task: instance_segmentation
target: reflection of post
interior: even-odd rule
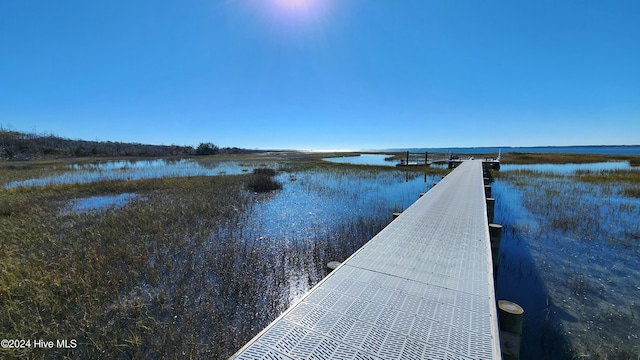
[[[502,225],[490,223],[489,226],[490,240],[492,256],[493,264],[494,275],[494,279],[496,279],[499,265],[500,246],[502,234]]]
[[[487,198],[486,201],[487,211],[488,221],[489,223],[493,223],[494,221],[494,217],[495,199],[493,198]]]
[[[498,300],[498,312],[500,332],[500,339],[502,352],[504,360],[518,360],[520,355],[520,347],[523,324],[523,315],[524,311],[522,307],[512,302],[505,300]]]

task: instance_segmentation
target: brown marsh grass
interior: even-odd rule
[[[502,163],[507,164],[562,164],[573,163],[577,164],[624,160],[629,161],[631,166],[640,166],[640,156],[636,155],[615,155],[593,154],[581,154],[559,153],[531,153],[509,152],[502,155]]]

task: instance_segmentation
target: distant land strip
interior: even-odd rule
[[[221,148],[210,142],[199,143],[198,147],[174,145],[152,145],[148,144],[105,141],[72,140],[53,135],[29,134],[16,131],[9,131],[0,129],[0,159],[7,160],[28,160],[73,157],[155,157],[227,154],[237,154],[259,152],[259,150],[251,150],[234,147],[227,147]]]

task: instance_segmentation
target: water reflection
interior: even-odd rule
[[[544,359],[560,359],[566,346],[562,331],[557,330],[556,310],[550,297],[527,241],[531,234],[538,231],[539,225],[522,204],[521,193],[507,182],[497,181],[492,184],[492,194],[496,198],[495,213],[495,221],[503,225],[503,232],[500,249],[499,267],[496,282],[496,299],[504,299],[518,303],[524,308],[523,333],[521,347],[521,359],[525,360]]]
[[[278,178],[284,185],[281,191],[264,195],[252,210],[248,223],[252,224],[252,229],[245,229],[247,237],[279,242],[293,246],[303,247],[320,243],[320,239],[330,238],[327,241],[334,246],[342,247],[350,240],[346,238],[331,238],[338,233],[348,237],[357,235],[369,240],[382,228],[372,227],[373,224],[388,224],[392,219],[392,213],[404,210],[419,198],[419,193],[426,191],[439,177],[413,172],[406,173],[402,171],[376,172],[351,170],[343,172],[333,171],[308,171],[289,174],[281,174]],[[310,274],[299,273],[299,269],[289,266],[290,275],[289,302],[295,302],[310,289]],[[349,254],[358,249],[363,243],[355,243],[349,246]]]
[[[391,166],[395,166],[396,162],[395,160],[384,160],[394,155],[376,154],[362,154],[358,156],[335,157],[329,158],[324,158],[323,160],[336,163],[342,163],[358,165],[368,165]]]
[[[4,188],[9,189],[19,187],[44,186],[79,183],[120,180],[136,180],[150,178],[196,176],[212,176],[226,174],[239,174],[243,172],[250,171],[253,167],[242,165],[236,162],[222,162],[216,163],[211,166],[205,166],[198,162],[190,159],[173,160],[158,159],[156,160],[122,161],[111,161],[95,163],[72,164],[66,166],[67,171],[53,175],[21,181],[15,181],[7,184]]]
[[[627,170],[632,169],[628,161],[610,161],[608,162],[589,163],[581,164],[560,164],[562,165],[554,164],[502,164],[500,170],[501,171],[507,171],[528,170],[538,172],[543,172],[557,174],[567,174],[579,171],[595,171],[618,170]]]
[[[95,196],[91,197],[74,199],[68,203],[71,211],[78,213],[86,212],[94,210],[103,210],[110,207],[119,207],[124,205],[137,197],[137,194],[129,193],[124,193],[119,195],[107,196]]]

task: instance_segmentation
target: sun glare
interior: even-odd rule
[[[324,16],[327,10],[330,0],[266,0],[264,4],[268,7],[267,12],[271,14],[271,17],[283,21],[307,22],[320,20]]]
[[[311,0],[274,0],[276,6],[280,7],[288,11],[302,11],[309,6],[310,6],[313,1]]]

